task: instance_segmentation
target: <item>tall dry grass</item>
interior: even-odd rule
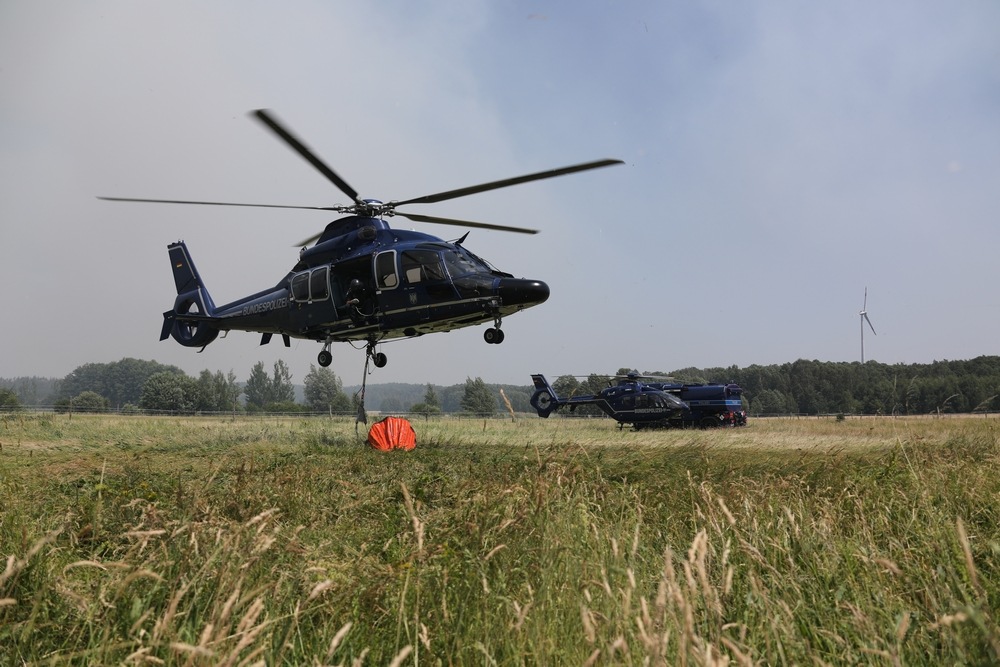
[[[738,430],[621,432],[605,420],[415,420],[419,446],[413,453],[378,454],[357,443],[352,422],[282,419],[249,420],[94,417],[9,417],[0,427],[0,549],[7,562],[0,580],[0,663],[5,664],[782,664],[986,664],[1000,657],[998,626],[998,422],[989,420],[766,420]]]

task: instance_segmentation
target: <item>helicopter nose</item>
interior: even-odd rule
[[[532,306],[542,303],[548,299],[550,292],[548,285],[542,281],[510,278],[502,278],[499,283],[498,293],[504,306],[520,305],[525,306]]]

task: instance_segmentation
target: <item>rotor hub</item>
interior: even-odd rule
[[[366,217],[372,217],[391,216],[393,213],[391,204],[387,205],[380,200],[374,199],[365,199],[349,208],[351,213]]]

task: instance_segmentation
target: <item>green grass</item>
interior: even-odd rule
[[[315,419],[156,418],[66,415],[14,415],[0,418],[0,553],[6,561],[0,580],[0,664],[671,664],[985,664],[1000,660],[1000,516],[1000,421],[995,418],[800,420],[756,420],[745,430],[621,432],[608,420],[414,420],[419,444],[414,452],[377,453],[360,444],[352,422]]]

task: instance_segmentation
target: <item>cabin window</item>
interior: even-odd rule
[[[312,271],[310,277],[310,299],[314,301],[324,300],[329,297],[329,283],[328,279],[329,267],[323,266]]]
[[[402,253],[401,258],[402,273],[406,282],[410,285],[426,281],[439,281],[445,278],[444,269],[439,252],[424,250],[410,250]]]
[[[303,272],[293,276],[291,280],[291,290],[293,300],[297,302],[304,302],[309,300],[309,272]]]
[[[308,271],[304,271],[293,276],[290,282],[290,289],[293,302],[308,302],[327,300],[330,294],[329,281],[329,266],[324,266]]]
[[[376,282],[378,289],[392,289],[398,286],[398,278],[396,270],[395,251],[388,251],[376,255],[374,268],[375,270]]]

